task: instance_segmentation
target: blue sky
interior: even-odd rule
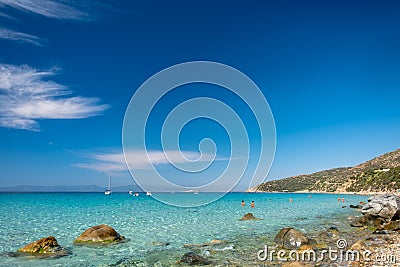
[[[400,98],[400,5],[395,1],[252,1],[248,3],[240,1],[76,1],[24,0],[18,1],[0,0],[0,186],[25,185],[79,185],[94,184],[105,186],[107,182],[105,172],[111,171],[115,185],[125,185],[134,183],[126,171],[121,153],[121,136],[124,113],[135,90],[148,78],[164,68],[183,62],[199,60],[215,61],[232,66],[249,76],[260,88],[268,101],[275,119],[277,136],[276,157],[267,180],[342,166],[351,166],[400,147],[400,106],[398,102]],[[153,118],[155,130],[171,108],[182,100],[195,96],[209,96],[226,101],[247,119],[251,142],[258,144],[259,138],[248,109],[236,99],[210,86],[193,85],[171,94],[160,104],[160,113]],[[229,156],[229,138],[220,126],[205,120],[197,120],[182,131],[181,147],[186,151],[195,153],[201,138],[212,137],[218,145],[218,157],[222,159],[214,164],[215,173],[223,169]],[[159,132],[153,131],[149,139],[149,145],[156,153],[160,148]],[[250,159],[257,158],[257,148],[251,154]],[[238,189],[245,189],[246,185],[242,183]]]

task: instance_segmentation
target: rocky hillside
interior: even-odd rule
[[[361,192],[366,193],[370,192],[391,191],[395,191],[400,188],[400,148],[398,150],[388,153],[356,166],[348,168],[337,168],[306,175],[302,175],[276,180],[266,182],[259,185],[251,191],[274,192],[280,192],[287,191],[291,192],[304,191],[327,192]]]

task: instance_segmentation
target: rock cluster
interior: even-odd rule
[[[400,199],[397,195],[389,194],[381,195],[374,196],[369,198],[367,203],[362,207],[361,211],[363,216],[352,222],[350,225],[354,227],[366,227],[371,226],[377,229],[394,230],[400,227]]]
[[[384,194],[386,195],[374,196],[370,197],[367,204],[362,208],[362,212],[364,215],[368,215],[381,218],[388,222],[389,221],[395,220],[399,219],[400,211],[400,199],[398,196],[390,194]]]
[[[78,244],[106,244],[118,242],[123,241],[125,238],[118,233],[111,227],[107,225],[102,224],[97,226],[92,227],[83,232],[74,242]],[[41,256],[45,255],[50,256],[54,256],[59,257],[69,255],[69,252],[59,245],[55,237],[50,236],[38,240],[23,247],[18,249],[18,253],[23,254],[27,254]]]

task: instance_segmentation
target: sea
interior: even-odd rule
[[[136,197],[127,193],[114,193],[108,196],[101,193],[0,193],[0,266],[180,266],[179,260],[185,253],[195,250],[213,263],[209,266],[251,266],[245,261],[256,262],[255,254],[265,244],[271,244],[278,231],[285,227],[293,227],[311,235],[330,227],[335,227],[344,232],[349,231],[349,218],[359,215],[359,211],[349,208],[350,204],[356,205],[361,201],[367,202],[368,196],[354,195],[282,193],[229,193],[218,200],[204,206],[183,208],[165,204],[143,193]],[[94,246],[73,245],[73,241],[86,229],[99,224],[108,224],[126,238],[125,242],[117,244]],[[27,244],[47,236],[55,236],[60,245],[70,252],[69,256],[59,257],[32,257],[13,253]],[[190,193],[159,193],[168,194],[178,202],[183,198],[185,202],[196,201],[200,198],[212,198],[212,193],[200,193],[196,194]],[[263,220],[241,221],[241,217],[248,212]],[[204,244],[218,239],[222,242],[210,250]],[[252,200],[255,204],[254,209],[250,205]],[[247,204],[241,207],[242,200]],[[337,199],[345,198],[343,203]]]

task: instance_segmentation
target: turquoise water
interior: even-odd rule
[[[354,210],[342,206],[368,200],[366,196],[344,195],[346,203],[337,203],[338,195],[313,194],[231,193],[209,205],[193,208],[180,208],[166,205],[144,195],[137,197],[131,195],[114,193],[110,197],[100,193],[29,193],[25,194],[0,194],[0,266],[116,266],[127,259],[140,262],[141,266],[169,266],[179,260],[180,256],[189,251],[184,244],[199,244],[216,239],[227,240],[227,248],[237,240],[262,236],[266,242],[272,242],[275,235],[283,227],[294,227],[309,233],[325,229],[331,226],[342,228],[348,227],[347,219],[348,215],[358,215]],[[29,243],[50,235],[55,236],[60,245],[72,251],[70,256],[54,259],[39,259],[23,257],[12,257],[6,252],[12,252]],[[86,229],[97,224],[109,224],[129,241],[115,245],[96,247],[75,246],[72,241]],[[197,195],[189,193],[174,193],[167,197],[182,199],[185,203],[194,198],[208,198],[210,193],[201,193]],[[239,221],[246,212],[252,212],[256,217],[264,219],[256,221]],[[251,200],[255,200],[255,208],[250,207]],[[242,199],[247,203],[246,207],[241,206]],[[290,198],[294,199],[292,203],[288,202]]]

